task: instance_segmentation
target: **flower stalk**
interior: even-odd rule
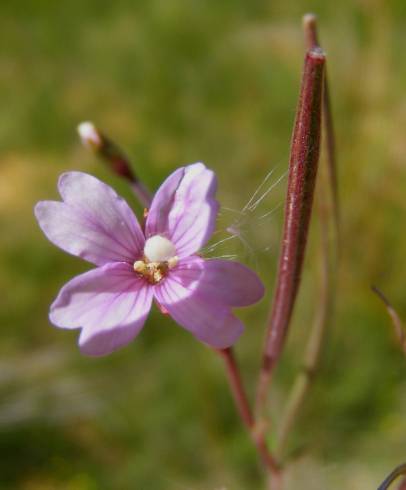
[[[272,479],[273,488],[277,488],[280,486],[281,474],[281,470],[280,466],[272,454],[269,450],[263,433],[256,430],[254,417],[250,405],[242,380],[239,368],[232,347],[217,350],[223,359],[230,388],[239,416],[249,433],[265,466],[270,472]]]
[[[288,186],[285,208],[285,220],[274,299],[271,311],[266,338],[257,393],[257,413],[262,413],[271,376],[283,349],[299,286],[313,201],[313,197],[318,164],[321,128],[321,113],[325,56],[321,48],[312,48],[306,53],[301,90],[291,146]]]
[[[297,375],[292,387],[282,419],[278,425],[279,427],[275,452],[279,459],[283,457],[284,452],[289,435],[296,422],[302,406],[316,374],[319,360],[321,353],[327,325],[333,305],[334,288],[331,267],[329,257],[330,247],[327,230],[327,217],[323,211],[319,214],[322,216],[320,226],[321,237],[320,258],[320,283],[317,308],[306,347],[301,370]]]
[[[129,159],[117,145],[103,133],[96,128],[92,122],[84,122],[78,125],[78,132],[84,146],[92,150],[107,163],[112,171],[129,182],[137,198],[142,206],[148,209],[152,201],[152,195],[134,172],[131,167]]]

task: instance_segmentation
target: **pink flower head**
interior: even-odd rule
[[[95,269],[75,277],[62,288],[50,309],[50,321],[58,327],[70,329],[82,328],[79,339],[79,347],[84,354],[96,356],[108,354],[132,341],[143,327],[153,300],[178,323],[202,341],[216,348],[226,348],[233,344],[243,332],[243,324],[232,314],[232,307],[245,306],[255,303],[263,296],[264,287],[254,272],[237,262],[214,259],[205,260],[196,254],[212,235],[219,206],[215,198],[216,176],[200,162],[178,169],[170,175],[157,191],[147,215],[144,233],[129,206],[114,190],[91,175],[79,172],[67,172],[60,177],[58,186],[63,202],[43,201],[36,205],[35,214],[41,228],[50,241],[67,252],[80,257],[96,265]]]

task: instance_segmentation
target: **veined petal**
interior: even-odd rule
[[[160,284],[156,286],[154,290],[157,301],[172,317],[178,323],[202,341],[216,348],[225,348],[231,346],[239,337],[242,333],[244,328],[242,322],[232,314],[230,306],[208,297],[204,288],[200,289],[200,282],[198,277],[184,277],[180,280],[176,274],[171,274]]]
[[[118,196],[112,188],[90,175],[80,172],[70,172],[64,174],[60,177],[58,187],[64,202],[46,201],[39,202],[35,208],[35,214],[41,228],[50,241],[64,250],[100,266],[112,262],[132,262],[141,255],[144,244],[144,237],[137,219],[123,198]]]
[[[206,243],[213,233],[219,206],[215,198],[217,183],[215,174],[209,170],[201,163],[196,163],[177,170],[168,177],[158,190],[154,198],[146,220],[146,238],[157,234],[165,236],[173,242],[179,257],[186,257],[196,252]]]
[[[214,259],[205,260],[197,256],[192,256],[181,260],[177,267],[172,272],[172,277],[176,277],[176,280],[182,284],[187,285],[194,281],[198,281],[199,292],[209,299],[235,307],[239,307],[248,306],[257,302],[264,296],[264,287],[261,281],[255,272],[238,262],[226,260]]]
[[[74,278],[63,287],[51,307],[50,314],[50,320],[56,326],[69,329],[82,327],[79,343],[83,353],[96,356],[105,355],[129,343],[141,330],[151,306],[153,295],[152,287],[134,273],[128,263],[113,263],[89,271]]]

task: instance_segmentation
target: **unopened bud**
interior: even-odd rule
[[[92,122],[83,122],[78,125],[77,130],[82,141],[83,145],[93,150],[99,150],[103,144],[102,136],[98,131]]]

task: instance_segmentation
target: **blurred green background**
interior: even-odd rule
[[[404,1],[344,0],[340,2],[265,0],[96,0],[2,0],[0,4],[0,327],[0,489],[35,490],[135,489],[140,490],[235,490],[263,488],[260,465],[232,405],[220,359],[155,310],[140,337],[130,346],[105,359],[82,358],[76,346],[77,333],[54,329],[47,320],[48,308],[61,285],[90,266],[52,246],[40,232],[31,210],[38,199],[57,199],[56,184],[59,173],[73,168],[93,173],[114,186],[140,212],[127,186],[82,148],[74,131],[78,122],[91,119],[125,148],[144,182],[153,190],[178,165],[201,160],[218,173],[222,211],[219,236],[237,220],[244,239],[221,250],[255,267],[269,288],[263,303],[240,313],[248,326],[237,348],[250,395],[254,393],[265,320],[274,282],[286,179],[275,186],[256,211],[240,218],[238,213],[270,170],[275,171],[263,190],[285,172],[303,57],[301,16],[310,10],[318,14],[322,44],[327,53],[338,146],[343,228],[343,245],[335,318],[331,320],[319,374],[288,445],[298,455],[287,473],[287,488],[373,489],[395,465],[406,460],[406,360],[401,354],[383,306],[370,291],[371,283],[381,287],[406,319],[405,283],[406,99],[406,10]],[[319,233],[314,219],[302,287],[289,340],[271,395],[271,419],[276,426],[301,358],[317,301]],[[270,219],[260,218],[273,209]]]

